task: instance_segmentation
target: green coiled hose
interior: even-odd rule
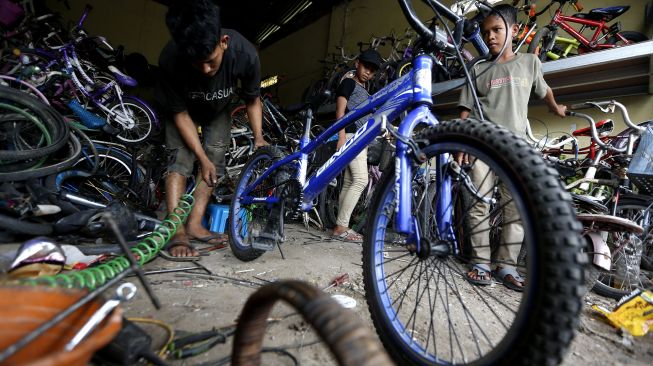
[[[105,283],[130,267],[130,264],[124,254],[108,262],[92,267],[81,270],[24,280],[23,284],[38,285],[47,285],[55,287],[74,288],[87,288],[91,290]],[[175,234],[179,226],[184,224],[194,204],[193,191],[182,196],[178,205],[156,229],[149,235],[130,249],[137,259],[140,266],[155,258],[159,252]]]

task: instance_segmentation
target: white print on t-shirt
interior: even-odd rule
[[[201,99],[205,101],[212,101],[217,99],[221,99],[229,97],[233,92],[233,87],[229,87],[229,88],[212,92],[205,92],[199,91],[189,92],[189,99],[194,100]]]
[[[488,88],[493,89],[500,88],[504,86],[512,85],[524,87],[529,87],[528,79],[520,77],[512,76],[508,76],[506,77],[501,77],[496,79],[492,79],[487,86]]]

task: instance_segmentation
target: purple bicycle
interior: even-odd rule
[[[158,126],[159,122],[152,108],[144,101],[136,97],[125,94],[122,89],[123,86],[130,87],[136,86],[136,80],[121,72],[114,66],[108,65],[105,72],[92,63],[81,58],[77,54],[76,46],[90,38],[81,27],[92,7],[87,6],[73,32],[73,39],[62,46],[49,49],[14,49],[11,53],[0,58],[0,74],[10,75],[34,85],[49,98],[50,102],[63,113],[73,112],[83,125],[90,129],[106,131],[125,143],[137,143],[146,140],[152,132],[154,126]],[[96,39],[111,47],[102,37]]]

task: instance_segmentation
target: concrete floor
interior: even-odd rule
[[[349,273],[349,283],[327,290],[332,294],[343,294],[356,300],[355,314],[373,330],[363,291],[361,268],[361,246],[329,239],[327,233],[314,229],[307,230],[301,225],[288,224],[286,233],[288,240],[282,246],[286,259],[281,258],[279,251],[269,252],[251,262],[242,262],[235,258],[229,249],[210,252],[209,256],[203,257],[201,263],[216,274],[256,282],[271,281],[282,278],[292,278],[304,280],[319,287],[325,287],[332,278],[344,273]],[[163,320],[179,332],[195,332],[234,324],[247,298],[255,289],[247,285],[206,279],[192,279],[179,277],[179,273],[168,273],[148,276],[164,307],[156,312],[142,290],[126,307],[126,316],[131,317],[145,317]],[[591,314],[590,305],[596,303],[611,308],[616,302],[591,293],[585,297],[585,307],[581,321],[581,327],[562,365],[649,365],[653,363],[653,333],[639,338],[623,337],[615,330]],[[321,365],[334,363],[328,350],[323,344],[313,344],[318,337],[299,316],[284,317],[294,312],[286,305],[277,305],[272,314],[278,321],[268,327],[264,346],[269,347],[277,346],[288,347],[302,365]],[[226,344],[217,346],[207,353],[181,361],[171,362],[180,365],[196,365],[222,358],[230,354],[231,344],[230,338]],[[146,265],[145,270],[190,267],[189,263],[172,262],[159,258]],[[291,359],[281,356],[267,354],[262,357],[264,365],[292,365]],[[147,324],[146,329],[154,336],[155,344],[159,346],[164,342],[165,332]]]
[[[148,275],[150,282],[162,305],[160,311],[154,308],[135,277],[128,278],[139,288],[138,295],[124,306],[125,317],[158,319],[174,329],[177,335],[187,332],[197,332],[234,325],[249,295],[256,290],[249,282],[261,283],[287,278],[300,279],[323,289],[334,277],[346,273],[350,276],[347,284],[329,289],[327,293],[345,295],[355,300],[354,314],[375,333],[365,299],[362,281],[361,258],[362,249],[360,245],[331,240],[326,232],[293,224],[286,224],[287,241],[282,246],[286,259],[281,258],[279,251],[269,252],[251,262],[242,262],[233,256],[229,248],[213,251],[200,262],[215,274],[238,279],[244,283],[236,283],[219,280],[181,277],[183,272]],[[653,332],[638,338],[624,336],[592,314],[590,307],[595,303],[612,309],[616,301],[590,293],[586,296],[579,330],[562,365],[653,365]],[[263,346],[287,348],[302,365],[319,365],[336,364],[329,351],[319,340],[316,334],[306,322],[285,304],[279,304],[273,309],[272,318],[276,320],[268,326]],[[232,338],[228,338],[226,344],[222,344],[201,355],[183,360],[168,360],[172,365],[198,365],[212,362],[230,356]],[[145,265],[145,271],[191,267],[193,263],[168,261],[160,257]],[[158,349],[165,343],[167,332],[157,326],[144,323],[143,327],[153,338],[153,348]],[[263,365],[293,365],[288,357],[274,354],[263,354]],[[493,291],[505,291],[503,285],[495,284]],[[12,246],[2,245],[2,251],[10,250]]]

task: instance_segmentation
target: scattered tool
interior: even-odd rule
[[[176,277],[189,278],[197,278],[215,280],[220,280],[233,283],[237,285],[254,288],[258,288],[262,285],[256,282],[235,278],[214,274],[210,275],[200,274],[177,274]]]
[[[325,291],[333,287],[339,286],[349,281],[349,277],[348,273],[344,273],[332,279],[327,287],[323,288],[322,291]]]
[[[180,272],[194,271],[202,269],[203,268],[195,267],[184,267],[180,268],[162,269],[161,269],[149,271],[142,273],[145,275],[150,275],[167,273]]]
[[[136,286],[131,283],[124,283],[117,288],[115,297],[105,302],[89,319],[86,323],[64,347],[65,351],[71,351],[80,343],[120,304],[133,298],[137,290]]]

